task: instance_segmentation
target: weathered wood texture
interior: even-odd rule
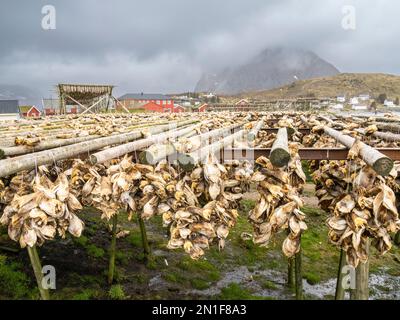
[[[385,176],[389,174],[393,167],[393,161],[372,147],[360,141],[360,157],[369,165],[380,175]],[[328,127],[324,127],[324,132],[348,148],[351,148],[356,141],[356,139],[349,136],[345,135],[338,131]]]
[[[290,155],[288,145],[288,138],[287,129],[285,128],[280,128],[277,133],[276,138],[271,149],[271,152],[269,157],[272,164],[277,167],[283,167],[287,165],[290,159]]]

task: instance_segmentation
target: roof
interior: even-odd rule
[[[152,94],[134,93],[129,93],[120,97],[119,100],[133,99],[136,100],[170,100],[171,98],[171,97],[166,95],[160,94]]]
[[[19,106],[19,109],[21,113],[26,113],[33,107],[31,106]]]
[[[19,106],[18,100],[0,100],[0,114],[6,114],[19,113],[18,105]]]

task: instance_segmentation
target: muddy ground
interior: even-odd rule
[[[86,227],[82,237],[78,238],[69,237],[65,239],[46,243],[39,252],[43,265],[54,265],[57,273],[56,290],[51,291],[52,299],[249,299],[294,299],[293,290],[287,287],[287,260],[281,252],[281,245],[285,235],[280,235],[273,240],[268,248],[257,247],[250,241],[244,241],[241,237],[241,232],[251,232],[251,228],[245,216],[257,200],[257,194],[253,192],[246,194],[240,205],[240,215],[237,225],[231,232],[224,251],[220,252],[215,248],[211,248],[201,260],[193,261],[181,250],[171,251],[166,248],[167,241],[166,230],[162,226],[161,218],[157,217],[146,223],[152,254],[151,259],[146,259],[143,253],[139,229],[135,221],[129,222],[126,215],[122,214],[120,220],[121,229],[130,230],[130,235],[117,240],[116,274],[115,283],[111,286],[107,285],[106,280],[108,265],[108,249],[110,238],[107,224],[99,218],[99,214],[89,208],[82,214]],[[317,207],[317,200],[314,196],[314,186],[307,183],[304,193],[306,205],[303,210],[307,215],[307,223],[310,229],[302,236],[303,260],[303,285],[306,299],[333,299],[338,261],[338,249],[328,243],[325,221],[328,215]],[[39,297],[26,250],[20,250],[14,253],[1,249],[3,247],[18,249],[17,245],[8,240],[5,229],[0,229],[0,235],[0,299],[35,299]],[[376,252],[372,251],[370,285],[371,299],[400,299],[400,249],[395,247],[383,257],[377,256]]]

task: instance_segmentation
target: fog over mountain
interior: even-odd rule
[[[275,49],[266,49],[242,65],[225,68],[219,71],[204,74],[195,87],[195,91],[200,92],[215,92],[221,94],[232,94],[249,91],[275,88],[292,82],[298,80],[338,74],[339,70],[331,64],[321,58],[314,53],[303,49],[283,48],[277,48]]]

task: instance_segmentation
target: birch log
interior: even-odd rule
[[[383,130],[388,131],[395,133],[400,133],[400,126],[399,124],[389,123],[377,123],[377,122],[373,124],[375,124],[379,130]]]
[[[266,120],[267,119],[266,116],[263,116],[259,122],[257,122],[256,126],[248,133],[247,137],[249,141],[253,141],[257,138],[258,134],[258,133],[262,127],[263,127]]]
[[[178,156],[178,160],[179,164],[185,171],[189,171],[193,169],[196,165],[203,162],[207,158],[209,154],[214,154],[224,148],[232,144],[236,140],[243,138],[245,130],[242,130],[228,136],[221,140],[197,150],[191,153],[186,154],[182,154]]]
[[[290,159],[290,155],[288,145],[288,139],[287,128],[280,128],[278,131],[276,138],[271,149],[270,155],[269,158],[272,164],[277,167],[283,167],[287,165]]]
[[[20,155],[50,149],[63,146],[74,144],[86,141],[97,139],[103,137],[99,135],[90,135],[86,136],[79,137],[66,139],[57,139],[45,140],[39,143],[38,145],[31,147],[23,145],[9,147],[5,148],[6,147],[0,148],[0,159],[4,157]]]
[[[179,130],[171,131],[147,138],[110,148],[96,153],[90,156],[90,160],[92,164],[101,163],[105,162],[105,161],[117,158],[129,153],[146,148],[153,144],[159,144],[166,141],[168,139],[173,139],[180,136],[192,131],[198,126],[196,125]],[[155,158],[163,155],[163,151],[159,152],[161,153],[156,153]],[[155,160],[149,158],[151,161]]]
[[[52,163],[56,161],[75,157],[80,154],[89,152],[115,144],[120,144],[126,141],[142,138],[144,133],[139,130],[126,134],[118,135],[92,140],[48,150],[6,159],[0,160],[0,177],[4,177],[24,170],[30,170],[38,166]],[[164,131],[170,129],[171,125],[165,125],[148,129],[152,133],[159,133]],[[183,126],[194,122],[196,121],[185,121],[174,125]]]
[[[301,121],[304,125],[308,125],[308,121],[306,117],[304,115],[300,115],[300,119]]]
[[[397,142],[395,141],[400,141],[400,134],[397,134],[389,132],[383,132],[377,131],[372,134],[372,136],[386,141]],[[365,135],[365,131],[366,130],[362,129],[355,130],[364,135]]]
[[[393,161],[389,158],[370,146],[360,141],[360,157],[380,175],[385,176],[389,174],[393,167]],[[338,131],[328,127],[324,127],[324,132],[345,146],[350,149],[356,141],[356,139],[349,136],[345,135]]]
[[[155,164],[169,156],[176,153],[176,149],[174,145],[170,143],[165,144],[157,144],[151,146],[146,150],[140,153],[139,157],[140,163],[151,164]],[[191,147],[190,153],[198,149],[208,143],[210,139],[217,138],[222,136],[231,134],[231,130],[233,130],[243,125],[242,123],[236,124],[223,128],[213,130],[193,137],[188,139],[185,143]],[[183,134],[182,137],[186,137]]]

